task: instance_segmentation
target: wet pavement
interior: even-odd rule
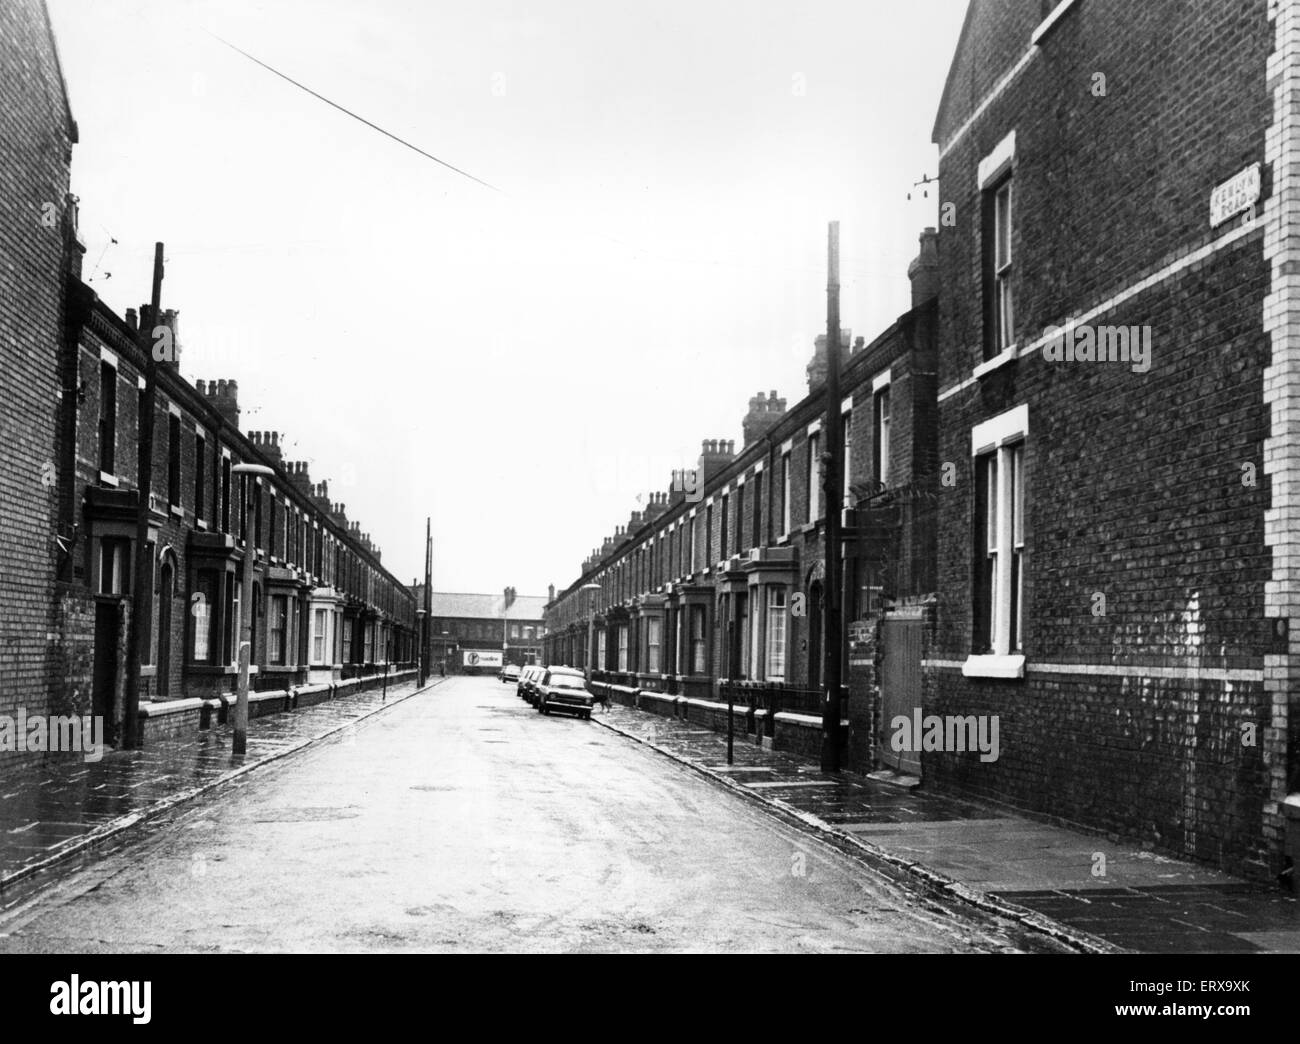
[[[54,881],[0,915],[0,952],[181,951],[753,951],[990,952],[1025,948],[1021,929],[908,890],[809,832],[646,747],[585,720],[537,714],[508,688],[489,678],[449,678],[446,682],[181,806],[134,832],[131,843]],[[773,778],[781,794],[817,791],[788,784],[821,782],[809,775]]]
[[[0,910],[5,908],[42,868],[105,840],[177,801],[282,755],[414,693],[415,683],[389,686],[386,697],[381,687],[295,711],[256,718],[249,722],[247,753],[237,757],[232,752],[230,727],[218,725],[179,739],[154,742],[142,750],[107,751],[99,762],[86,762],[81,755],[65,755],[0,763]]]
[[[803,758],[762,748],[742,734],[734,739],[734,764],[726,764],[726,737],[689,723],[614,704],[607,715],[597,712],[594,720],[658,748],[721,780],[729,780],[780,808],[805,816],[898,861],[938,874],[959,885],[1062,924],[1074,932],[1126,950],[1169,953],[1254,952],[1300,952],[1300,902],[1293,894],[1121,843],[1020,817],[1001,809],[848,773],[827,774]]]

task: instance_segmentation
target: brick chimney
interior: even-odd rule
[[[825,334],[821,334],[816,337],[813,356],[806,370],[810,392],[822,385],[826,379],[827,371],[826,338]],[[841,371],[847,363],[851,355],[850,346],[852,339],[851,330],[843,327],[840,332],[841,336],[841,353],[840,357]]]
[[[290,480],[298,491],[309,497],[313,497],[313,487],[309,476],[307,463],[303,461],[290,461],[287,465],[287,470]]]
[[[701,492],[709,481],[734,460],[734,440],[703,440],[702,451],[699,461],[699,487]]]
[[[554,602],[555,598],[555,588],[554,584],[548,584],[548,603]]]
[[[279,465],[283,464],[281,449],[279,441],[279,433],[264,431],[251,431],[247,433],[250,440],[272,464]]]
[[[329,513],[331,518],[337,525],[345,530],[349,527],[345,509],[345,504],[341,503],[337,503],[332,505]]]
[[[780,422],[786,412],[787,404],[785,398],[778,398],[776,390],[772,390],[770,398],[761,391],[749,400],[749,410],[742,423],[743,439],[743,446],[747,447],[759,439]]]
[[[195,384],[196,391],[208,401],[217,411],[228,425],[237,430],[239,426],[238,386],[235,380],[224,380],[208,381],[198,380]]]
[[[939,263],[937,255],[937,230],[927,226],[919,236],[920,248],[918,255],[910,264],[907,271],[912,287],[912,306],[915,307],[937,296],[939,291]]]
[[[329,498],[328,487],[327,481],[323,480],[318,483],[311,484],[311,496],[314,504],[323,514],[328,515],[332,512],[332,504]]]
[[[668,510],[668,493],[651,491],[649,495],[649,501],[642,515],[643,522],[651,521]]]

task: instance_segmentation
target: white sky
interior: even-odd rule
[[[179,309],[185,376],[238,379],[244,429],[277,430],[384,551],[384,563],[407,583],[422,572],[425,516],[433,515],[435,590],[541,593],[575,580],[582,559],[653,490],[666,490],[672,469],[694,464],[703,438],[736,439],[751,395],[775,388],[793,404],[807,392],[804,369],[825,319],[826,222],[841,220],[843,325],[870,339],[910,305],[907,271],[922,226],[936,224],[937,192],[905,194],[938,164],[929,135],[966,0],[804,2],[659,0],[654,3],[367,0],[49,0],[81,140],[72,157],[92,287],[119,313],[148,299],[153,242],[167,243],[163,306]],[[346,107],[501,190],[492,192],[377,134],[221,45],[206,28]]]

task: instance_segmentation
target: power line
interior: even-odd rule
[[[206,33],[246,58],[297,87],[307,93],[402,145],[458,174],[491,190],[500,192],[501,190],[439,158],[372,122],[349,109],[331,100],[257,58],[221,37],[205,29]]]

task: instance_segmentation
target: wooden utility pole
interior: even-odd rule
[[[841,690],[843,643],[841,609],[841,516],[843,504],[843,467],[844,461],[840,391],[839,236],[839,222],[829,224],[828,245],[827,327],[826,339],[827,373],[825,388],[827,452],[823,455],[826,514],[824,558],[825,581],[824,594],[824,679],[826,690],[823,706],[821,765],[822,771],[837,771],[839,767],[841,732]]]
[[[136,536],[133,551],[132,617],[128,631],[123,746],[131,750],[139,745],[138,727],[139,689],[141,660],[151,637],[144,630],[149,621],[149,610],[152,598],[152,558],[148,550],[157,370],[152,334],[160,315],[164,244],[157,242],[155,248],[152,281],[151,303],[148,316],[141,316],[137,339],[144,356],[145,368],[145,386],[138,426],[138,440]]]
[[[424,586],[424,619],[421,638],[422,646],[422,653],[426,667],[426,679],[429,673],[429,666],[431,649],[430,637],[432,629],[431,610],[431,581],[432,559],[431,517],[426,517],[426,556]],[[444,649],[444,669],[446,653]]]

